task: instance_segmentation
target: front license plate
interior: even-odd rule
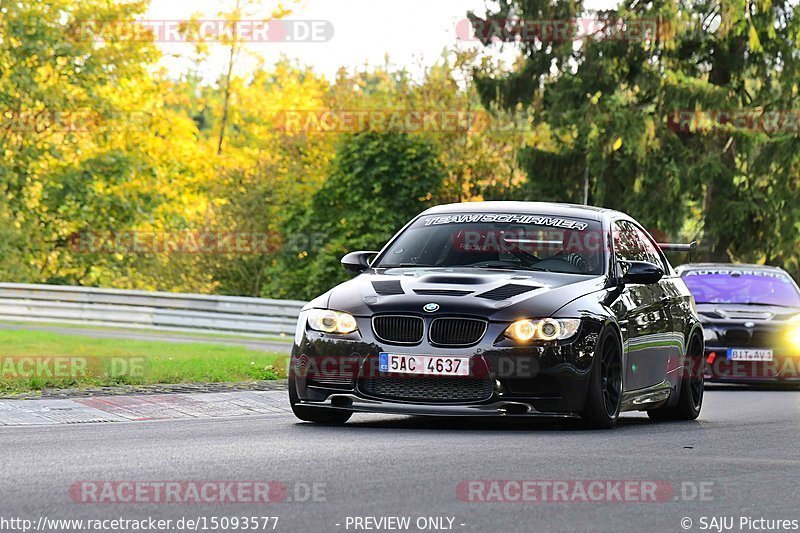
[[[387,373],[394,373],[449,376],[469,376],[469,358],[463,357],[408,355],[379,353],[379,371]]]
[[[728,359],[735,361],[773,361],[773,351],[769,349],[728,349]]]

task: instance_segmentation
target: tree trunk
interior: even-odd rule
[[[224,96],[223,112],[222,116],[218,142],[218,156],[222,153],[224,139],[227,123],[229,111],[230,91],[230,87],[232,72],[234,66],[235,60],[236,45],[234,41],[231,45],[227,72],[226,77]]]

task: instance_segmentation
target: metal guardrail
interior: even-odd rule
[[[50,322],[96,326],[256,336],[277,335],[293,335],[300,310],[305,303],[301,301],[159,292],[50,285],[0,283],[0,321]]]

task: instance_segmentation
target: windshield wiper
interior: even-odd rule
[[[440,268],[435,265],[428,265],[413,263],[398,263],[400,264],[378,265],[372,266],[372,268],[431,268]]]
[[[550,270],[545,268],[523,265],[512,265],[504,263],[500,263],[495,265],[428,265],[413,263],[398,263],[400,264],[379,265],[375,265],[370,268],[378,269],[401,268],[472,268],[487,269],[510,270],[540,271],[549,272],[553,272]]]
[[[464,267],[473,268],[487,269],[510,270],[540,271],[551,272],[551,270],[545,268],[532,266],[522,265],[498,264],[496,265],[463,265]]]

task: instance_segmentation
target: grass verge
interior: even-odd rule
[[[285,376],[286,355],[252,350],[248,348],[207,342],[189,343],[174,343],[146,340],[106,339],[41,331],[19,330],[0,330],[0,393],[11,394],[58,388],[87,388],[118,385],[144,385],[160,383],[195,383],[236,382],[279,379]]]
[[[139,328],[128,328],[99,325],[95,325],[88,323],[79,325],[61,322],[33,321],[4,321],[0,321],[0,326],[5,325],[22,326],[30,328],[31,330],[51,328],[73,328],[79,330],[83,329],[119,332],[125,333],[140,332],[150,335],[179,336],[207,339],[229,339],[283,342],[291,344],[294,338],[290,335],[252,335],[245,333],[230,334],[218,333],[210,333],[199,330],[184,331],[174,330]]]

